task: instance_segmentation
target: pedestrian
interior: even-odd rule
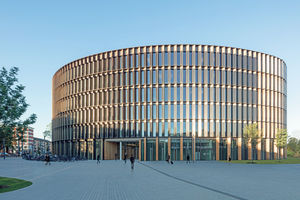
[[[124,155],[124,160],[126,164],[127,155],[126,151]]]
[[[100,163],[100,155],[98,153],[97,158],[97,164]]]
[[[229,164],[230,166],[231,157],[229,156],[228,162],[229,160]]]
[[[130,158],[131,164],[131,165],[132,170],[134,167],[134,163],[135,159],[132,154]]]
[[[168,153],[167,159],[168,160],[166,160],[169,165],[170,158],[170,155]]]
[[[45,156],[45,163],[46,161],[45,165],[47,165],[49,162],[49,165],[51,165],[50,161],[50,157],[47,153]]]
[[[187,155],[186,159],[187,159],[186,163],[190,163],[190,159],[189,161],[190,158],[188,152]]]
[[[115,162],[117,159],[117,155],[119,154],[115,153]]]

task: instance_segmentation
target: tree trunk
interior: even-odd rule
[[[251,148],[251,152],[252,164],[253,162],[253,148]]]

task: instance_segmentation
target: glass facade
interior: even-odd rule
[[[57,71],[53,78],[53,104],[52,108],[53,148],[54,153],[59,155],[68,154],[78,155],[94,160],[99,153],[103,159],[114,159],[110,156],[106,157],[103,147],[106,140],[117,143],[120,149],[120,142],[130,139],[144,146],[139,148],[140,160],[163,160],[169,152],[173,160],[185,160],[188,153],[193,160],[226,160],[230,155],[233,160],[248,159],[248,153],[251,149],[242,139],[244,126],[251,123],[258,123],[265,137],[259,148],[255,147],[253,153],[255,159],[273,159],[275,155],[274,148],[275,128],[286,128],[286,101],[287,67],[283,60],[271,55],[243,49],[219,46],[201,45],[158,45],[123,49],[101,53],[76,60],[66,65]]]

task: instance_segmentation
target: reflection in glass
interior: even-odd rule
[[[153,99],[154,103],[156,100],[156,87],[154,87],[153,90],[153,95],[152,93]]]
[[[171,99],[169,100],[174,101],[174,87],[171,87]]]
[[[165,114],[165,119],[168,119],[168,105],[166,103],[165,107],[164,116]]]
[[[164,136],[167,137],[168,137],[168,122],[165,122],[164,125]]]
[[[162,84],[162,78],[163,74],[162,76],[162,70],[160,68],[159,73],[159,77],[158,78],[159,84]]]
[[[145,95],[144,88],[142,88],[141,91],[141,102],[145,102],[145,98],[144,100]]]
[[[183,93],[182,95],[183,97],[183,101],[186,101],[186,87],[184,85],[183,89]]]
[[[152,107],[153,111],[153,115],[152,118],[155,119],[156,119],[156,105],[153,105],[153,109]]]
[[[171,66],[174,66],[174,52],[171,52]]]
[[[164,74],[165,72],[164,76],[165,74],[164,81],[167,85],[168,81],[168,69],[165,69]]]
[[[169,75],[171,75],[170,79],[171,77],[171,82],[172,84],[176,82],[174,82],[175,80],[175,78],[174,69],[171,69],[171,74]]]
[[[170,110],[171,108],[170,112],[171,110],[170,116],[171,114],[170,118],[173,119],[174,119],[175,114],[174,111],[174,104],[171,104],[171,107]]]
[[[156,84],[156,70],[153,70],[153,75],[152,80],[153,78],[153,84]]]
[[[145,73],[143,69],[141,72],[141,84],[145,84],[144,77],[145,77],[144,73]]]
[[[185,67],[186,63],[186,52],[184,50],[183,55],[183,64]]]
[[[150,89],[151,88],[147,87],[147,102],[150,102],[151,101],[150,96]]]
[[[168,87],[165,87],[164,98],[165,96],[165,101],[168,101]]]
[[[146,66],[149,67],[150,65],[150,53],[147,53],[147,55]]]
[[[157,53],[153,52],[152,57],[152,65],[155,66],[156,66],[156,54]]]
[[[162,137],[162,122],[159,122],[159,125],[158,132],[159,130],[158,134],[159,132],[159,137]]]
[[[174,136],[174,122],[172,121],[170,125],[170,136]]]
[[[164,59],[165,66],[168,66],[168,52],[165,52]]]
[[[180,137],[180,121],[177,121],[177,128],[176,126],[177,132],[176,131],[178,137],[179,135]]]

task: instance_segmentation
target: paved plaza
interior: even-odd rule
[[[286,165],[255,165],[231,164],[214,161],[198,161],[193,163],[187,164],[183,161],[175,161],[173,165],[167,163],[163,161],[136,161],[134,170],[131,170],[129,159],[125,165],[124,161],[105,160],[96,165],[96,161],[62,162],[54,162],[49,166],[45,166],[44,162],[30,161],[24,160],[20,158],[11,158],[9,157],[4,160],[0,158],[0,176],[16,178],[27,180],[33,182],[31,186],[15,191],[0,194],[0,200],[12,199],[16,200],[20,199],[25,200],[41,199],[45,200],[56,199],[127,199],[133,200],[152,199],[299,199],[300,195],[300,164]]]

